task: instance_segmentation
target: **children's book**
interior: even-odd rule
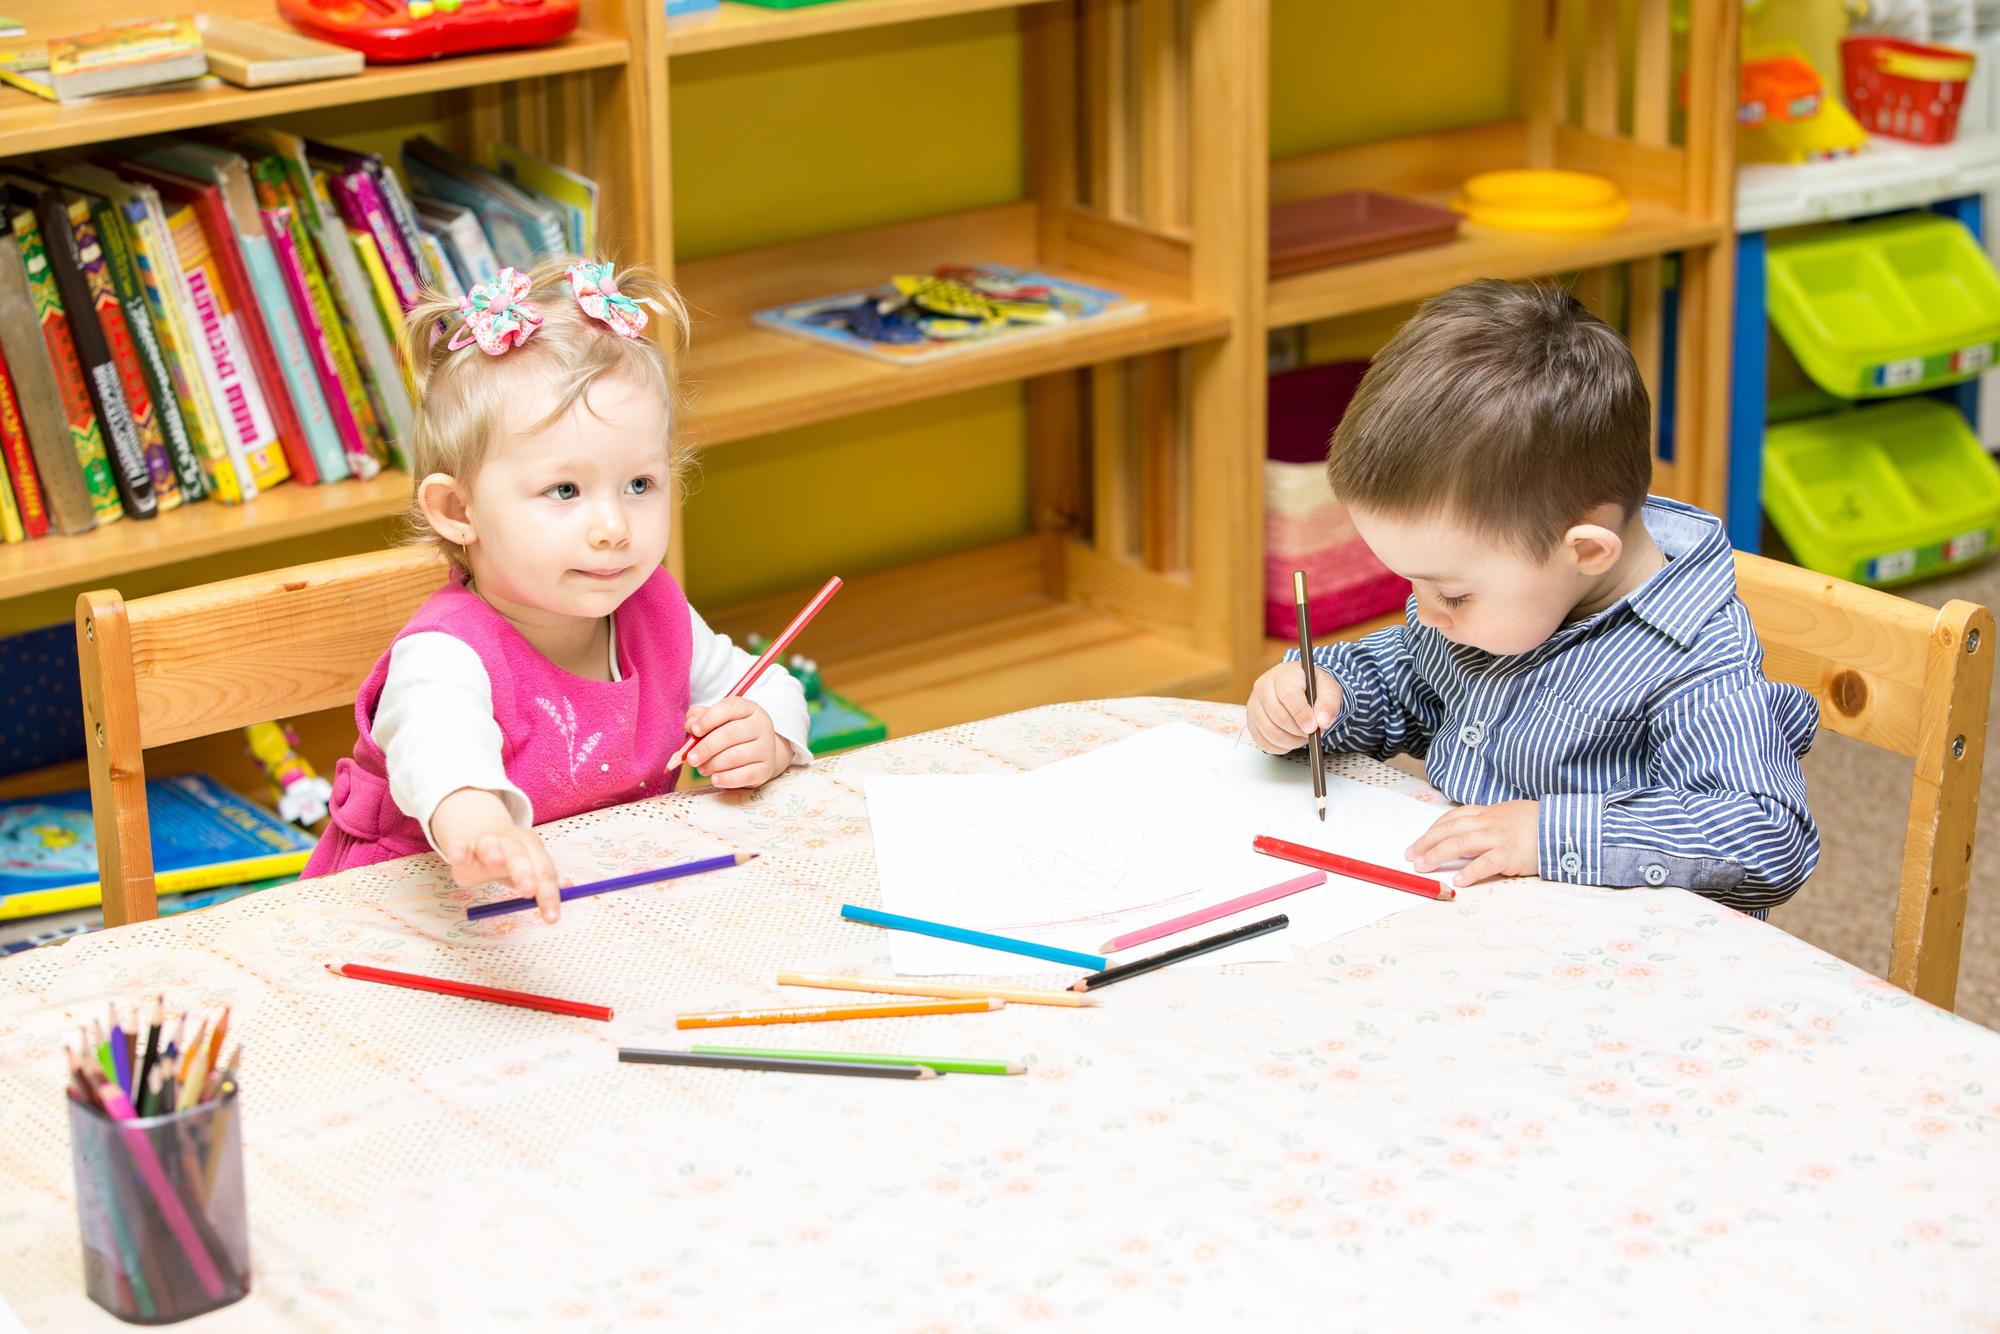
[[[52,529],[69,536],[90,530],[96,525],[91,488],[70,432],[63,387],[58,383],[49,352],[38,327],[35,298],[31,290],[17,240],[12,231],[0,227],[0,347],[47,504]]]
[[[588,256],[597,254],[598,184],[593,179],[512,145],[496,141],[488,144],[488,156],[493,166],[504,178],[557,204],[564,211],[566,240],[571,253]]]
[[[420,194],[413,199],[421,225],[436,236],[464,286],[493,282],[497,277],[499,265],[482,226],[471,208]]]
[[[49,518],[16,393],[4,357],[0,355],[0,454],[4,454],[6,476],[17,506],[25,538],[32,539],[45,535],[49,529]]]
[[[318,839],[202,775],[192,773],[147,781],[148,814],[158,892],[175,893],[297,873],[307,860]],[[85,790],[0,802],[0,919],[31,916],[101,903],[96,839],[89,791]]]
[[[47,99],[66,103],[95,96],[179,83],[206,75],[208,65],[200,36],[191,18],[179,17],[118,24],[78,36],[62,38],[14,51],[1,69],[6,82]]]
[[[204,13],[196,17],[210,69],[232,84],[254,88],[358,75],[364,69],[363,53],[324,42],[276,25],[236,20],[220,14]]]
[[[494,172],[457,156],[428,138],[418,137],[405,142],[402,162],[415,190],[421,193],[469,208],[477,215],[499,263],[525,271],[540,255],[561,253],[568,244],[562,209],[551,200]]]
[[[22,543],[28,539],[22,523],[21,513],[17,504],[12,485],[4,476],[0,476],[0,542],[9,545]]]
[[[1146,305],[1112,291],[1090,287],[1034,272],[985,265],[942,270],[936,275],[901,275],[885,285],[757,311],[750,318],[760,326],[895,364],[921,364],[1024,338],[1040,337],[1083,324],[1135,317]]]

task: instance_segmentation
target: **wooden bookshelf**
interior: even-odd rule
[[[411,482],[406,472],[388,470],[368,481],[349,480],[310,486],[287,482],[244,504],[228,505],[209,499],[141,521],[128,518],[73,536],[50,535],[28,543],[0,547],[0,599],[83,583],[115,580],[120,574],[344,527],[404,512],[410,502]]]
[[[1048,2],[1044,0],[850,0],[795,9],[772,9],[724,0],[714,12],[670,18],[666,25],[666,48],[671,57],[772,42],[790,40]]]
[[[450,91],[627,65],[632,53],[625,38],[581,31],[551,46],[403,65],[367,66],[360,74],[346,78],[255,89],[239,88],[215,79],[212,86],[129,94],[62,106],[12,88],[0,88],[0,157],[67,148],[145,135],[233,122],[260,120],[289,113]]]
[[[895,365],[757,326],[748,319],[754,310],[880,284],[892,271],[921,272],[974,255],[987,262],[1036,267],[1040,213],[1033,203],[1021,203],[768,247],[682,265],[676,279],[697,320],[683,378],[693,405],[691,438],[699,446],[710,446],[893,405],[1194,344],[1228,334],[1232,320],[1226,311],[1202,307],[1153,288],[1064,266],[1041,266],[1053,276],[1111,289],[1144,303],[1143,311],[964,350],[923,365]]]

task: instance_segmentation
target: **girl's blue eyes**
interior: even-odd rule
[[[577,499],[581,493],[577,485],[573,483],[563,482],[554,485],[546,489],[543,494],[553,499],[561,501]],[[654,489],[657,484],[651,477],[635,477],[626,484],[626,494],[643,495]]]

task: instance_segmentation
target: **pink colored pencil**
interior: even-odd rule
[[[724,698],[744,695],[755,683],[772,662],[785,651],[796,637],[842,586],[842,579],[836,575],[830,579],[726,694]],[[690,737],[675,752],[667,766],[669,772],[679,767],[699,739]]]
[[[1109,954],[1160,938],[1324,884],[1327,877],[1323,871],[1314,871],[1260,890],[1150,926],[1115,937],[1100,947],[1100,953]]]

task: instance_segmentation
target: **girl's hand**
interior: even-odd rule
[[[717,788],[749,788],[759,786],[787,770],[793,758],[791,743],[778,736],[769,714],[758,704],[739,696],[729,696],[709,706],[690,710],[685,724],[688,735],[700,739],[687,756],[687,763],[699,769]]]
[[[1246,725],[1251,738],[1262,749],[1271,754],[1285,754],[1307,743],[1316,721],[1321,730],[1330,725],[1340,712],[1342,692],[1335,678],[1315,666],[1316,709],[1305,700],[1304,675],[1296,661],[1280,663],[1263,674],[1254,685],[1246,707]]]
[[[431,832],[459,887],[474,888],[496,882],[508,884],[521,895],[535,898],[544,921],[552,923],[559,917],[561,880],[543,843],[535,832],[514,824],[504,804],[493,792],[477,789],[459,789],[440,802],[432,815]]]
[[[1538,873],[1539,802],[1531,800],[1514,800],[1487,806],[1461,806],[1445,813],[1412,845],[1407,854],[1418,871],[1427,872],[1454,860],[1467,859],[1469,863],[1453,876],[1453,883],[1462,886],[1496,876],[1530,876]]]

